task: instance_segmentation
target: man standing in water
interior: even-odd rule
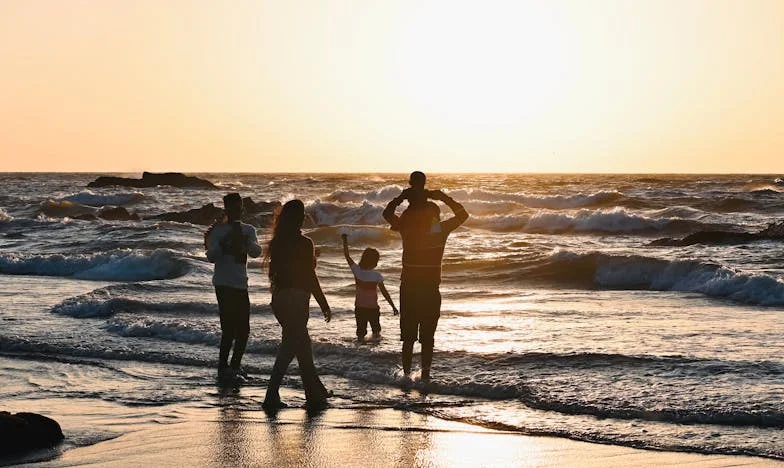
[[[429,381],[434,349],[434,335],[440,315],[441,297],[439,289],[441,278],[441,263],[447,238],[451,232],[467,220],[469,215],[461,204],[439,190],[425,190],[426,177],[424,173],[415,170],[409,177],[410,186],[388,204],[382,214],[390,224],[392,229],[400,232],[403,244],[402,267],[400,291],[400,323],[402,347],[402,364],[405,375],[410,376],[414,342],[418,339],[421,344],[421,380]],[[445,221],[440,221],[440,207],[429,199],[443,201],[454,213],[453,217]],[[408,200],[409,206],[399,217],[394,211],[404,200]]]
[[[246,378],[240,366],[249,335],[249,321],[250,305],[248,291],[247,256],[259,257],[262,249],[257,240],[256,230],[253,226],[241,222],[243,207],[242,199],[238,193],[229,193],[223,198],[226,217],[225,222],[212,225],[205,234],[206,259],[215,264],[213,280],[218,303],[221,329],[221,336],[218,369],[218,378],[223,379]],[[229,354],[233,343],[233,354],[229,363]]]

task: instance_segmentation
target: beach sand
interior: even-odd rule
[[[577,467],[640,466],[759,467],[784,466],[782,462],[762,458],[655,451],[498,431],[408,411],[378,408],[331,408],[311,416],[303,408],[286,408],[272,416],[258,409],[234,407],[230,404],[219,407],[184,405],[132,408],[97,400],[42,399],[37,401],[15,402],[13,411],[35,409],[59,420],[66,435],[66,442],[60,447],[10,459],[0,459],[0,464],[43,467],[95,466],[108,467],[149,466],[305,466],[312,467],[419,466],[445,467],[460,466],[562,466]],[[73,439],[84,438],[85,428],[91,428],[103,441],[84,446],[73,446]],[[286,389],[282,397],[298,399],[297,391]],[[81,435],[75,437],[71,428],[80,428]]]

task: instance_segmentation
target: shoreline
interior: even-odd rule
[[[67,440],[59,446],[14,457],[0,458],[0,466],[60,467],[90,465],[103,466],[180,466],[184,463],[195,466],[519,466],[572,466],[591,467],[624,466],[773,467],[784,466],[784,461],[753,456],[664,451],[581,441],[557,437],[528,435],[517,432],[497,430],[400,409],[369,407],[332,407],[311,416],[300,407],[285,408],[272,416],[255,407],[236,405],[208,406],[203,402],[136,408],[90,399],[48,398],[10,402],[12,411],[39,409],[60,422]],[[297,401],[300,390],[282,389],[284,398]],[[102,438],[81,446],[74,446],[75,441],[91,437]]]

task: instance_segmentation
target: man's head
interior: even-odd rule
[[[239,193],[229,193],[223,197],[224,207],[226,213],[229,218],[233,220],[237,220],[241,218],[242,215],[243,205],[242,199]]]
[[[422,232],[430,232],[434,224],[440,223],[440,208],[436,203],[429,201],[425,201],[417,205],[411,205],[403,212],[401,216],[406,218],[414,230]]]
[[[424,206],[431,223],[436,223],[440,222],[440,207],[436,203],[431,201],[427,201]]]

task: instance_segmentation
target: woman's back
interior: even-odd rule
[[[298,233],[292,236],[277,238],[270,244],[270,251],[269,276],[273,289],[279,290],[289,288],[295,288],[310,291],[315,261],[312,242],[310,238]]]

